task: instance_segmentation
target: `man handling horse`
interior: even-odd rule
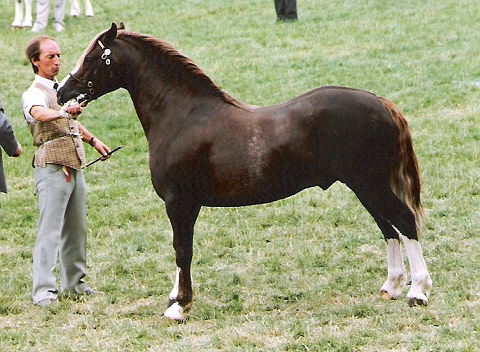
[[[82,280],[86,275],[86,241],[87,237],[86,214],[86,187],[82,169],[85,165],[85,154],[82,141],[90,144],[106,159],[111,150],[76,120],[82,109],[78,103],[73,101],[61,106],[57,102],[57,90],[58,84],[56,77],[60,69],[60,48],[53,38],[42,36],[33,39],[26,48],[26,54],[36,75],[33,84],[22,96],[23,112],[31,131],[37,149],[34,156],[35,180],[40,212],[37,237],[33,255],[33,303],[39,306],[48,306],[57,301],[58,291],[54,271],[58,254],[61,292],[81,294],[96,294],[99,292],[92,289]]]

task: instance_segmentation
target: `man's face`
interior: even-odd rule
[[[38,75],[45,78],[49,79],[54,80],[55,76],[59,73],[60,67],[60,51],[59,47],[57,43],[51,40],[45,40],[40,45],[40,53],[39,60],[32,59],[32,63],[37,66],[38,70]]]

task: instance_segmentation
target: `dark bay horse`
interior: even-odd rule
[[[129,93],[148,140],[152,183],[158,195],[163,199],[172,228],[177,268],[176,283],[171,293],[169,307],[164,314],[168,319],[183,320],[193,301],[191,270],[194,225],[202,206],[220,207],[243,206],[270,202],[290,196],[308,187],[318,186],[325,190],[336,181],[344,183],[352,190],[377,223],[386,240],[388,275],[379,295],[387,299],[397,299],[408,281],[399,239],[403,241],[410,265],[412,285],[407,295],[408,305],[426,305],[432,284],[417,236],[422,217],[419,170],[407,121],[391,102],[367,92],[343,87],[324,87],[315,89],[278,105],[266,107],[250,106],[235,99],[217,87],[198,66],[167,43],[146,35],[126,31],[112,23],[112,27],[95,37],[79,60],[78,65],[62,83],[58,96],[61,104],[73,98],[88,102],[119,88],[125,88]]]

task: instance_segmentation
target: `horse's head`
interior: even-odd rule
[[[111,49],[117,36],[117,25],[113,22],[111,28],[96,37],[87,48],[79,60],[76,67],[62,82],[58,91],[58,103],[63,104],[73,98],[85,105],[90,101],[118,88],[118,78],[115,74],[115,60]],[[118,29],[124,29],[122,22]]]

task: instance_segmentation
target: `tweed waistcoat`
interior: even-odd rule
[[[75,119],[65,118],[60,118],[55,120],[44,122],[37,121],[28,124],[34,140],[34,145],[38,147],[34,157],[33,165],[43,167],[47,164],[55,164],[67,166],[74,169],[81,169],[85,164],[85,153],[82,142],[81,133],[79,130],[78,123]],[[57,95],[55,90],[47,88],[40,84],[34,82],[34,86],[42,91],[47,98],[49,109],[60,110],[61,106],[57,102]]]

